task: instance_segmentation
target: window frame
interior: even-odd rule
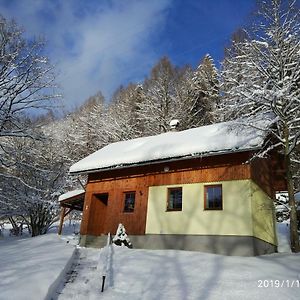
[[[170,187],[169,189],[168,187],[167,197],[167,201],[166,210],[167,212],[178,211],[182,211],[183,203],[183,188],[181,187]],[[169,204],[170,202],[170,196],[171,192],[175,190],[179,190],[180,189],[181,191],[181,208],[170,208]]]
[[[124,192],[123,193],[123,213],[134,213],[135,209],[136,197],[136,191],[126,191]],[[134,199],[133,208],[132,210],[126,210],[126,195],[129,195],[127,194],[132,194],[134,195]]]
[[[220,211],[223,210],[223,188],[222,184],[214,184],[210,185],[204,185],[204,210],[211,210],[215,211],[216,210]],[[212,207],[214,208],[207,207],[207,202],[208,204],[207,199],[208,201],[207,196],[207,189],[210,188],[214,188],[216,187],[220,187],[221,189],[221,207]]]

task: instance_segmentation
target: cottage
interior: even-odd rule
[[[283,169],[282,160],[278,154],[273,153],[266,158],[250,158],[264,146],[267,132],[251,127],[239,125],[233,122],[225,122],[178,132],[173,131],[154,136],[134,139],[111,144],[92,154],[71,166],[70,171],[71,175],[87,174],[88,178],[83,205],[82,193],[62,200],[62,208],[72,207],[72,203],[82,202],[83,216],[81,226],[81,246],[100,246],[105,244],[105,235],[115,232],[120,222],[124,225],[135,248],[162,249],[180,249],[202,251],[231,255],[256,255],[275,252],[277,248],[273,200],[276,190],[285,190],[285,181],[282,176]],[[266,126],[262,123],[255,126]]]

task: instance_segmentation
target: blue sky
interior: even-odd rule
[[[114,90],[121,84],[125,85],[129,82],[142,82],[158,59],[165,55],[169,56],[172,62],[177,65],[191,64],[194,68],[204,55],[209,53],[218,65],[222,59],[224,46],[229,43],[230,36],[237,28],[247,24],[248,19],[255,6],[255,0],[21,0],[0,0],[0,13],[7,18],[14,18],[19,24],[25,28],[27,36],[40,35],[45,36],[47,43],[47,52],[53,62],[57,67],[58,76],[57,81],[61,85],[67,109],[72,110],[90,96],[101,90],[108,100]]]

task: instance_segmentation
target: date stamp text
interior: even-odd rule
[[[300,280],[297,279],[297,280],[288,279],[284,280],[277,280],[269,279],[271,280],[264,279],[266,280],[259,280],[257,281],[258,285],[258,288],[299,288],[300,286]]]

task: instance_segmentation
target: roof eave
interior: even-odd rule
[[[59,204],[60,203],[63,203],[65,201],[71,200],[84,196],[85,192],[86,191],[84,191],[80,193],[72,196],[70,196],[66,198],[60,199],[62,200],[58,199]]]

